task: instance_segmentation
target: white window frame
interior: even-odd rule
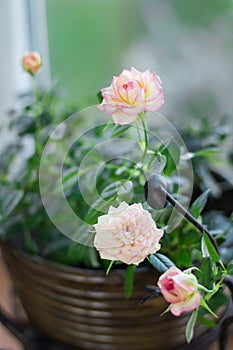
[[[24,94],[30,93],[32,86],[30,77],[23,70],[21,64],[21,60],[24,53],[28,51],[39,51],[43,60],[43,68],[38,75],[38,82],[40,86],[47,89],[51,84],[50,66],[47,29],[46,6],[45,0],[0,0],[0,46],[1,50],[0,77],[0,123],[7,115],[7,111],[20,105],[20,101],[19,97]]]

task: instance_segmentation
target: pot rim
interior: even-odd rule
[[[24,258],[28,259],[33,263],[57,269],[64,272],[74,272],[81,271],[85,270],[85,273],[90,274],[90,275],[94,273],[100,276],[106,276],[105,270],[100,268],[90,268],[78,266],[67,265],[49,260],[42,256],[36,254],[32,254],[27,252],[20,249],[16,246],[12,242],[0,241],[0,248],[5,251],[9,254],[16,256],[17,254],[20,258]],[[133,273],[139,274],[153,268],[148,264],[148,266],[137,266]],[[126,268],[118,268],[113,270],[112,268],[111,273],[118,274],[125,274]],[[155,277],[159,272],[154,269]]]

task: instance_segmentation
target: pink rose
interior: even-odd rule
[[[32,75],[36,74],[40,69],[42,65],[42,63],[41,56],[36,52],[32,52],[24,55],[22,61],[23,68]]]
[[[118,261],[128,264],[133,264],[137,265],[145,259],[150,254],[154,253],[160,249],[159,241],[163,234],[163,230],[158,229],[149,212],[143,209],[141,204],[128,205],[126,202],[122,202],[117,208],[110,206],[108,214],[98,217],[98,223],[94,225],[96,232],[94,241],[94,245],[99,252],[102,259]]]
[[[158,284],[165,299],[171,304],[169,308],[173,315],[178,316],[183,312],[191,311],[199,306],[200,302],[200,295],[197,288],[198,284],[196,277],[192,274],[183,272],[175,267],[170,267],[164,274],[160,276]]]
[[[154,71],[153,73],[148,70],[141,72],[132,67],[131,70],[123,70],[121,74],[117,77],[113,77],[112,84],[110,87],[104,88],[102,90],[103,101],[99,108],[100,109],[111,115],[115,123],[121,125],[133,123],[140,112],[145,111],[154,111],[159,109],[164,102],[164,95],[160,78],[158,77]]]

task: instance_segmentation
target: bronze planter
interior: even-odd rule
[[[124,298],[124,270],[112,270],[110,275],[106,277],[104,271],[64,266],[50,262],[42,258],[23,253],[5,244],[2,249],[2,253],[11,275],[15,286],[26,312],[33,325],[45,334],[56,340],[63,342],[78,349],[95,350],[144,350],[205,349],[212,342],[216,335],[216,329],[211,331],[203,325],[197,325],[195,331],[195,338],[190,345],[186,345],[185,334],[185,328],[189,315],[177,318],[168,313],[160,318],[160,315],[168,306],[162,297],[156,297],[143,304],[140,303],[140,299],[145,296],[145,285],[155,283],[155,270],[140,268],[136,270],[133,295],[129,301]],[[226,310],[222,308],[219,315],[221,319]]]

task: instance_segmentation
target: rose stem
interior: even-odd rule
[[[213,245],[218,254],[219,252],[218,247],[216,242],[215,240],[208,230],[191,214],[172,196],[171,196],[163,186],[159,185],[157,185],[155,190],[159,190],[169,203],[170,203],[190,222],[200,231],[203,233],[204,231],[208,237]]]

